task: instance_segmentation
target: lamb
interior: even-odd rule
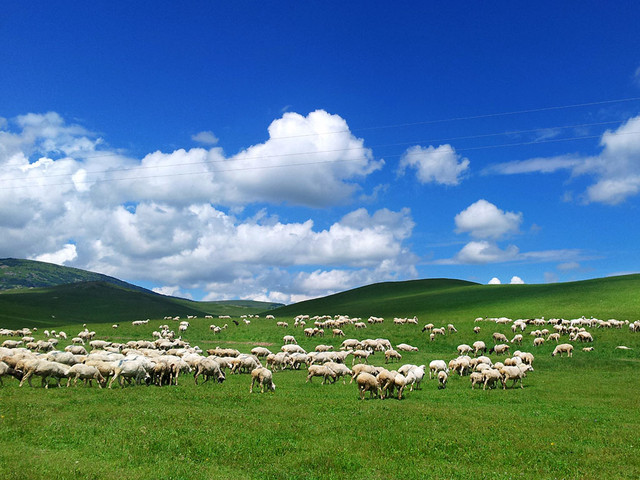
[[[251,371],[252,382],[250,388],[250,393],[253,393],[253,388],[256,382],[257,381],[261,389],[261,393],[264,393],[265,386],[268,392],[270,390],[275,393],[276,387],[273,381],[273,376],[271,371],[264,367],[260,367]]]
[[[283,341],[285,345],[289,345],[289,344],[293,345],[297,345],[297,342],[293,335],[286,335],[283,337]]]
[[[436,377],[439,371],[448,371],[449,370],[445,361],[443,360],[434,360],[430,362],[429,367],[429,371],[430,379],[432,379],[432,375],[433,373]]]
[[[446,388],[446,385],[448,377],[447,373],[442,370],[438,372],[438,380],[439,384],[437,388],[442,389]]]
[[[585,352],[590,352],[594,351],[594,347],[584,347],[581,349]]]
[[[69,387],[72,379],[73,378],[74,387],[77,386],[78,379],[83,379],[86,387],[88,381],[90,388],[92,385],[92,380],[95,379],[100,389],[106,381],[97,367],[83,364],[75,364],[69,368],[67,378],[68,376],[67,387]]]
[[[380,385],[378,382],[377,378],[370,374],[365,372],[361,372],[363,373],[358,374],[356,380],[360,394],[360,399],[364,400],[366,390],[370,392],[370,397],[379,396],[380,394]]]
[[[404,343],[403,343],[396,345],[397,350],[404,351],[418,351],[418,348]]]
[[[308,375],[305,383],[310,382],[313,377],[318,376],[322,376],[323,378],[322,384],[324,384],[328,378],[332,378],[332,383],[335,383],[337,376],[335,372],[331,369],[323,365],[310,365],[308,369]]]
[[[552,354],[555,357],[558,353],[562,358],[563,354],[563,353],[567,353],[567,357],[572,357],[572,352],[574,347],[570,344],[561,344],[556,346]]]

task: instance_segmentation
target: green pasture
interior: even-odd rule
[[[471,390],[469,378],[451,375],[446,389],[438,390],[435,380],[424,379],[421,390],[406,393],[406,399],[360,399],[355,384],[322,384],[318,378],[307,384],[305,370],[275,372],[276,393],[249,393],[249,375],[228,375],[225,383],[195,385],[191,376],[181,375],[178,386],[160,387],[137,386],[107,390],[86,387],[42,389],[37,378],[32,389],[6,377],[0,391],[0,478],[5,479],[375,479],[471,478],[502,479],[563,479],[640,478],[640,333],[630,333],[628,329],[592,329],[594,351],[586,354],[577,343],[573,358],[550,357],[555,343],[533,348],[528,327],[522,349],[535,354],[534,371],[528,374],[523,389]],[[345,325],[346,338],[389,338],[394,345],[403,342],[420,347],[418,352],[404,354],[401,363],[428,364],[430,360],[455,358],[457,345],[483,339],[490,346],[492,332],[501,332],[512,338],[511,328],[473,320],[479,316],[535,317],[556,315],[571,318],[582,315],[633,320],[640,318],[638,306],[638,275],[564,285],[564,292],[532,285],[487,287],[463,282],[410,283],[372,287],[275,311],[276,320],[252,319],[249,326],[227,320],[195,318],[183,338],[205,350],[219,345],[247,352],[258,343],[278,351],[284,334],[293,334],[304,349],[311,350],[321,343],[339,346],[343,338],[305,338],[301,330],[292,328],[295,313],[315,313],[385,316],[385,322],[360,331]],[[148,325],[134,327],[128,320],[114,330],[111,321],[88,325],[97,332],[96,338],[123,342],[133,339],[149,339],[160,324],[168,323],[177,329],[178,322],[152,318]],[[459,331],[431,342],[421,328],[429,321],[440,327],[452,322]],[[82,324],[60,322],[48,326],[65,331],[70,338],[82,330]],[[393,325],[393,317],[417,315],[420,325]],[[221,326],[226,322],[229,327],[217,336],[208,329],[211,322]],[[370,362],[381,366],[385,360],[378,352]],[[289,328],[276,327],[276,321],[289,321]],[[35,338],[43,338],[44,326],[40,326]],[[478,324],[482,329],[476,336],[471,329]],[[631,350],[616,350],[617,345],[627,345]]]

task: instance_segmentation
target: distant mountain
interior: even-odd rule
[[[42,288],[84,282],[105,282],[135,291],[151,293],[148,289],[131,284],[110,276],[70,267],[32,260],[6,258],[0,260],[0,291],[24,288]]]

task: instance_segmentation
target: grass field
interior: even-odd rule
[[[0,396],[0,479],[82,478],[160,479],[284,479],[561,478],[640,478],[640,335],[625,330],[592,329],[594,352],[584,353],[577,344],[573,358],[551,358],[554,343],[534,348],[528,335],[521,349],[535,353],[534,372],[528,373],[523,389],[471,390],[468,378],[451,375],[446,390],[437,390],[436,381],[424,381],[421,390],[408,392],[405,399],[359,399],[356,385],[305,383],[305,371],[275,372],[276,393],[249,395],[249,375],[229,375],[223,384],[194,385],[192,376],[181,376],[179,386],[101,390],[87,387],[52,389],[18,387],[15,379],[5,379]],[[509,327],[474,321],[477,316],[504,315],[514,318],[556,314],[570,319],[580,315],[633,320],[640,318],[637,295],[640,277],[632,276],[560,285],[560,290],[536,285],[491,287],[443,281],[375,286],[276,311],[277,320],[290,321],[296,313],[317,313],[385,316],[385,323],[357,331],[351,326],[344,327],[347,338],[389,338],[394,345],[403,341],[419,347],[420,352],[403,354],[402,363],[425,364],[435,358],[454,359],[457,345],[481,339],[490,344],[494,330],[512,336]],[[277,328],[274,321],[261,318],[244,327],[232,325],[215,338],[208,328],[209,320],[195,319],[183,338],[205,349],[218,345],[234,347],[246,353],[259,342],[277,351],[285,334],[294,334],[304,348],[311,351],[319,342],[338,346],[343,339],[303,337],[301,330]],[[157,319],[137,328],[128,323],[113,331],[110,322],[92,325],[98,338],[119,341],[148,338],[163,320]],[[431,342],[421,328],[428,320],[439,326],[454,322],[459,332]],[[419,316],[420,326],[392,325],[393,316]],[[56,327],[74,336],[82,325],[60,323]],[[483,330],[476,336],[471,330],[476,324]],[[616,345],[628,345],[632,350],[616,350]],[[378,353],[371,363],[384,364]]]

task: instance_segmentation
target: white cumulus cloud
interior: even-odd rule
[[[510,281],[510,284],[524,284],[525,282],[518,276],[513,276]]]
[[[447,144],[436,147],[430,146],[425,148],[419,145],[408,148],[401,158],[399,166],[399,173],[403,174],[408,167],[415,169],[418,180],[422,183],[437,183],[445,185],[458,185],[469,168],[469,160],[456,153],[454,148]]]
[[[35,257],[32,259],[39,261],[61,265],[63,265],[68,262],[71,262],[77,258],[77,252],[75,244],[66,244],[59,250],[55,252],[42,254]]]
[[[501,281],[496,277],[494,277],[489,280],[488,285],[500,285],[501,283]]]
[[[497,239],[511,233],[517,233],[522,220],[522,213],[506,212],[498,208],[493,204],[483,199],[474,203],[455,216],[456,232],[461,233],[469,233],[472,237],[484,239],[486,238]]]

